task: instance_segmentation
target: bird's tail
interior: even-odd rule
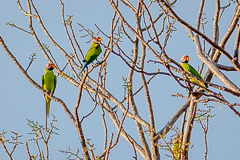
[[[207,83],[203,83],[199,81],[196,82],[198,83],[202,86],[206,88],[208,88],[208,87]]]
[[[204,83],[205,88],[208,88],[208,84],[206,83]]]
[[[49,116],[50,107],[50,103],[51,99],[47,97],[46,98],[46,131],[47,129],[47,120]]]
[[[80,70],[80,74],[81,74],[83,70],[84,70],[87,65],[86,61],[81,71]]]
[[[206,88],[208,88],[208,87],[207,83],[198,82],[200,85]],[[207,94],[211,93],[205,89],[204,89],[207,93]]]

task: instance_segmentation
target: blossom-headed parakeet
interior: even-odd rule
[[[184,70],[185,71],[201,79],[202,79],[201,75],[190,65],[188,64],[189,58],[189,56],[188,55],[184,55],[181,59],[181,65]],[[208,87],[207,84],[201,82],[190,77],[188,77],[191,82],[194,82],[199,84],[207,88]]]
[[[46,90],[51,94],[53,94],[55,90],[57,81],[56,76],[54,74],[53,70],[55,67],[53,63],[50,63],[45,66],[44,75],[42,75],[42,87]],[[52,100],[46,95],[44,95],[46,102],[46,129],[47,127],[47,119],[49,115],[50,106],[50,102]]]
[[[89,50],[88,51],[85,57],[84,62],[85,62],[83,67],[80,73],[84,70],[86,66],[92,62],[98,57],[102,50],[101,49],[100,42],[101,44],[102,38],[98,37],[94,37],[96,38],[93,38],[92,43]]]

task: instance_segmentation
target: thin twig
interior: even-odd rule
[[[110,137],[110,140],[108,149],[106,150],[105,159],[106,160],[108,160],[109,154],[109,152],[111,148],[113,137],[114,134],[112,133]]]

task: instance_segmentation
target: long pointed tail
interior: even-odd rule
[[[50,100],[47,96],[46,101],[46,131],[47,129],[47,120],[49,116],[50,104],[51,98]]]
[[[204,85],[207,89],[208,88],[208,84],[206,83],[204,83]]]
[[[80,70],[80,74],[81,74],[83,70],[84,70],[87,65],[86,61],[81,71]]]

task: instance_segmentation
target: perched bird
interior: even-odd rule
[[[98,37],[94,37],[96,38],[93,38],[92,43],[89,50],[88,51],[85,57],[84,62],[85,62],[83,67],[80,73],[84,70],[86,66],[92,62],[98,57],[102,50],[101,49],[100,42],[101,44],[102,38]]]
[[[190,65],[188,64],[189,58],[189,56],[188,55],[184,55],[181,59],[181,65],[184,70],[185,71],[201,79],[202,79],[201,75]],[[206,83],[203,83],[190,77],[187,78],[192,82],[195,82],[207,88],[208,87]]]
[[[53,94],[55,90],[57,81],[56,76],[54,74],[53,70],[55,67],[53,63],[49,63],[45,66],[44,75],[42,75],[42,86],[46,91],[47,89],[48,93]],[[46,100],[46,129],[47,127],[47,118],[49,117],[50,103],[51,99],[46,95],[44,95],[44,96]]]

